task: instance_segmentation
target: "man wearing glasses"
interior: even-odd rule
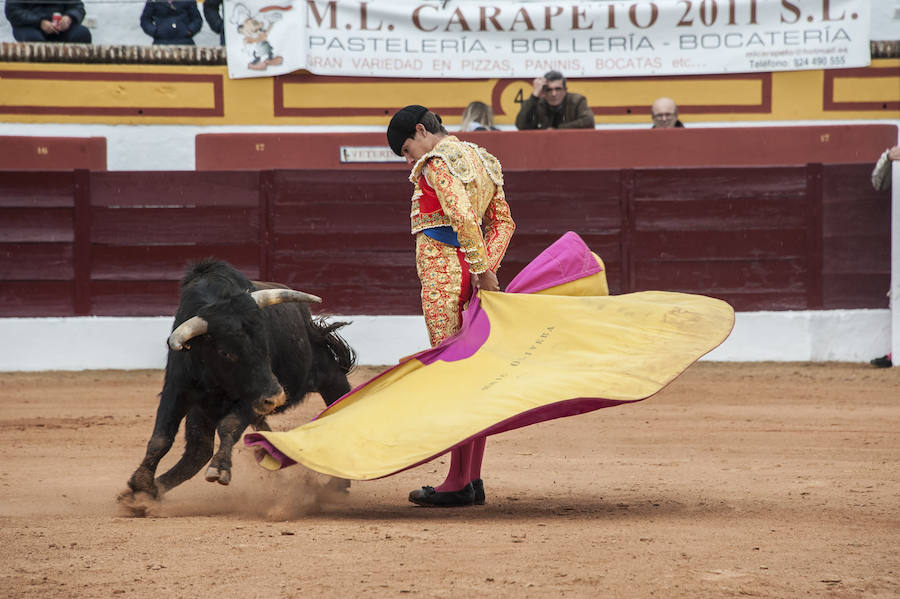
[[[683,124],[678,118],[678,110],[674,100],[666,97],[662,97],[653,102],[651,109],[651,115],[653,124],[652,128],[658,128],[662,129],[673,128],[684,128]]]
[[[565,77],[559,71],[549,71],[542,77],[535,78],[533,82],[533,93],[523,102],[516,119],[516,127],[520,130],[543,129],[593,129],[595,125],[594,116],[583,95],[567,92]]]

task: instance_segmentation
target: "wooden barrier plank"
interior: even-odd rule
[[[258,249],[255,244],[232,245],[212,244],[185,246],[159,245],[113,246],[98,244],[92,247],[92,266],[91,279],[96,280],[121,281],[164,280],[181,281],[190,264],[208,258],[224,260],[251,278],[259,278]]]
[[[91,177],[92,205],[96,207],[190,207],[201,206],[236,207],[240,206],[258,208],[259,176],[258,172],[203,172],[181,171],[162,172],[150,171],[95,173]]]
[[[171,280],[161,281],[100,281],[92,281],[91,313],[96,315],[117,316],[165,316],[174,315],[178,302],[178,281]]]
[[[887,292],[890,287],[890,273],[878,277],[868,273],[840,272],[842,273],[823,273],[823,291],[827,300],[826,309],[886,309],[891,306]]]
[[[332,313],[355,314],[404,314],[417,313],[419,290],[412,250],[413,246],[408,238],[403,249],[373,249],[356,242],[365,241],[356,237],[342,248],[331,247],[316,249],[316,241],[321,235],[308,238],[309,245],[300,245],[275,252],[274,279],[295,288],[322,296],[325,300],[319,308]],[[393,240],[400,241],[401,237],[395,236]]]
[[[556,171],[552,172],[510,171],[505,172],[505,190],[517,228],[500,273],[501,282],[508,283],[537,255],[567,231],[577,231],[592,250],[604,260],[610,289],[617,293],[622,291],[621,229],[623,222],[621,195],[622,182],[619,171]]]
[[[652,169],[635,171],[635,201],[657,200],[673,202],[677,201],[710,199],[720,201],[728,200],[765,199],[781,200],[791,198],[800,199],[806,196],[806,169],[789,167],[719,168],[706,168]]]
[[[731,292],[727,290],[717,290],[713,292],[708,291],[703,294],[728,302],[737,311],[770,311],[793,310],[807,310],[807,291],[798,292],[789,290],[767,290],[742,290],[738,292]]]
[[[550,173],[520,172],[506,172],[505,179],[505,193],[519,233],[563,233],[569,230],[576,230],[583,234],[618,232],[621,226],[620,188],[621,183],[618,171],[589,172],[585,171],[557,171]]]
[[[715,259],[738,259],[749,260],[804,257],[805,251],[805,230],[800,227],[793,228],[728,230],[717,230],[643,230],[635,232],[632,255],[635,260],[644,261],[652,260],[673,261]]]
[[[354,170],[329,169],[277,170],[273,183],[279,202],[283,204],[314,199],[318,201],[334,201],[351,204],[358,200],[375,197],[387,199],[410,200],[413,185],[408,181],[409,168],[405,166],[405,172],[386,172],[372,169],[369,165],[359,165]]]
[[[73,222],[73,208],[8,208],[0,207],[0,242],[40,242],[47,243],[70,242],[74,241]]]
[[[352,172],[303,170],[299,171],[276,171],[271,191],[272,229],[271,243],[273,255],[272,275],[278,281],[323,296],[325,303],[317,308],[327,312],[350,314],[407,314],[416,312],[419,292],[415,271],[412,237],[409,232],[409,203],[412,187],[401,175],[368,171]]]
[[[285,283],[292,287],[320,295],[323,299],[322,304],[317,304],[311,307],[314,314],[363,315],[416,315],[421,313],[418,288],[385,288],[376,293],[366,287],[336,283],[320,289],[310,285],[301,277],[276,270],[276,279]]]
[[[703,294],[721,298],[729,297],[729,301],[736,310],[760,310],[759,294],[784,295],[786,304],[792,309],[807,309],[807,283],[809,274],[806,269],[805,258],[794,259],[758,260],[751,261],[715,259],[677,262],[641,261],[636,264],[634,290],[664,290]]]
[[[74,281],[11,281],[5,280],[0,282],[0,314],[4,317],[31,317],[74,316],[73,293]]]
[[[888,299],[885,294],[890,285],[891,206],[889,192],[876,192],[870,182],[871,165],[825,165],[823,172],[823,255],[822,259],[823,287],[823,303],[826,308],[847,308],[888,307]]]
[[[72,280],[74,275],[73,264],[73,245],[69,243],[0,243],[0,281]]]
[[[69,172],[52,173],[42,172],[26,172],[18,171],[8,172],[0,171],[0,207],[9,208],[17,207],[24,208],[49,208],[70,207],[74,206],[73,191],[73,173]]]
[[[104,208],[94,208],[92,216],[92,243],[123,246],[138,245],[177,245],[192,246],[198,244],[231,244],[242,245],[259,242],[259,216],[257,207],[205,206],[193,208],[130,208],[126,209]]]
[[[82,169],[97,171],[105,171],[107,167],[107,146],[105,137],[57,137],[7,136],[0,136],[0,169],[16,171],[44,171]]]
[[[876,275],[883,277],[890,277],[890,256],[891,248],[882,237],[861,233],[851,234],[828,238],[823,253],[823,269],[825,274],[853,273],[857,274]]]
[[[359,201],[342,209],[335,203],[312,202],[304,204],[285,205],[279,202],[273,206],[273,231],[279,238],[327,231],[336,237],[356,235],[365,235],[370,239],[380,236],[410,235],[409,217],[410,207],[407,202],[397,202],[390,204],[367,201]],[[340,220],[336,220],[336,214],[341,214]]]
[[[351,241],[349,234],[320,229],[318,231],[278,233],[273,236],[273,243],[282,257],[294,255],[301,263],[314,253],[319,260],[328,260],[329,256],[338,257],[346,253],[362,252],[377,255],[388,253],[395,253],[405,257],[397,263],[406,265],[414,263],[414,259],[403,255],[411,253],[414,246],[413,238],[408,231],[389,233],[373,233],[369,232],[353,233]]]
[[[771,290],[799,291],[805,288],[805,258],[780,258],[760,260],[731,260],[712,257],[704,260],[661,261],[649,260],[641,263],[637,271],[636,290],[666,289],[689,290],[696,292],[700,290]]]
[[[752,199],[740,201],[712,199],[673,203],[668,201],[661,202],[647,201],[635,202],[635,230],[652,231],[715,231],[719,230],[736,231],[751,229],[766,229],[773,230],[786,228],[805,229],[805,207],[803,202],[790,200],[760,200]]]

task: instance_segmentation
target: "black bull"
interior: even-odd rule
[[[249,424],[257,430],[269,430],[265,417],[297,404],[310,392],[319,392],[328,406],[351,389],[346,376],[356,360],[353,351],[335,331],[346,323],[327,323],[312,318],[306,302],[321,301],[317,297],[272,284],[252,282],[229,265],[219,261],[204,261],[191,268],[181,282],[180,300],[171,336],[163,386],[153,432],[141,463],[128,482],[129,489],[120,500],[145,492],[155,499],[195,475],[209,461],[205,479],[227,485],[231,481],[232,448]],[[154,480],[159,461],[170,450],[182,419],[185,423],[185,450],[179,461],[169,470]],[[213,455],[215,433],[219,436],[219,450]]]

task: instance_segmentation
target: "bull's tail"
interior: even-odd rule
[[[357,357],[355,352],[345,340],[336,331],[350,323],[347,322],[328,322],[323,318],[316,318],[311,323],[311,333],[313,336],[312,342],[316,345],[322,345],[328,349],[343,372],[347,373],[355,366]]]

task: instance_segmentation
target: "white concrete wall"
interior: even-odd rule
[[[133,318],[95,317],[70,318],[0,318],[0,371],[82,370],[89,369],[156,369],[165,367],[166,343],[172,322],[170,317]],[[879,310],[855,310],[737,313],[735,330],[723,344],[704,359],[719,361],[839,361],[864,362],[889,352],[891,341],[891,318],[889,309]],[[345,316],[334,320],[350,320],[351,324],[343,330],[343,335],[356,351],[360,365],[390,365],[429,346],[423,318],[419,316]]]
[[[164,367],[167,353],[166,341],[171,330],[172,317],[102,317],[0,318],[0,336],[5,342],[0,349],[0,371],[84,370],[89,369],[155,369]],[[402,358],[429,347],[423,316],[334,316],[331,321],[352,321],[341,331],[344,337],[357,352],[359,363],[363,365],[394,364]]]
[[[144,4],[143,0],[84,0],[86,12],[85,24],[91,30],[94,44],[107,44],[150,45],[153,41],[140,29],[139,20]],[[872,13],[871,40],[900,40],[900,0],[871,0]],[[200,33],[194,38],[197,45],[219,45],[218,35],[212,32],[204,21],[204,26]],[[11,29],[5,18],[0,20],[0,42],[13,40]]]

